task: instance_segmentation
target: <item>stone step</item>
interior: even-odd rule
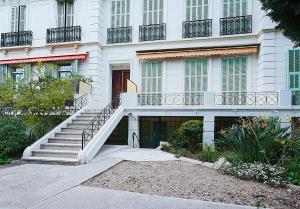
[[[77,131],[77,130],[81,130],[82,133],[82,130],[86,128],[87,126],[88,128],[88,124],[75,124],[71,123],[73,124],[67,124],[67,128],[69,128],[73,129]],[[69,131],[72,132],[70,130],[66,131],[69,132]]]
[[[67,133],[78,134],[82,134],[82,132],[84,128],[78,128],[74,127],[76,128],[68,127],[67,128],[63,128],[61,129],[61,133]],[[67,127],[69,125],[68,123]]]
[[[55,138],[66,138],[81,139],[82,137],[82,131],[77,133],[69,132],[65,132],[55,133]]]
[[[72,144],[56,143],[46,143],[41,145],[41,149],[50,150],[67,150],[76,151],[80,151],[82,147],[81,144]]]
[[[35,157],[47,157],[64,158],[70,158],[77,159],[78,151],[62,150],[43,150],[39,149],[41,150],[36,150],[32,151],[32,156]]]
[[[82,112],[80,116],[92,117],[96,117],[99,113],[95,113],[83,112],[83,114]]]
[[[63,165],[79,165],[79,161],[76,159],[66,158],[48,157],[25,157],[21,159],[28,163],[46,164]]]
[[[91,121],[96,117],[82,116],[78,116],[77,115],[76,120],[87,121]]]
[[[83,120],[75,119],[77,120],[73,120],[72,123],[73,124],[82,124],[87,125],[92,121],[88,120]]]
[[[56,137],[54,138],[50,138],[48,139],[48,143],[49,143],[53,144],[51,143],[66,144],[74,144],[81,145],[82,143],[82,139],[80,138],[70,138],[60,137]]]

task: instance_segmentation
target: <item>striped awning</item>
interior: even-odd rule
[[[75,60],[82,60],[87,58],[88,53],[80,53],[82,54],[77,54],[59,55],[48,56],[36,57],[28,57],[20,58],[0,59],[0,65],[19,64],[24,64],[42,62],[54,62],[58,61]]]
[[[200,48],[182,49],[168,50],[138,51],[137,54],[138,59],[143,60],[151,60],[172,59],[193,58],[201,57],[218,56],[242,55],[257,53],[258,51],[258,46],[256,45],[253,45],[249,46],[232,47],[228,47]]]

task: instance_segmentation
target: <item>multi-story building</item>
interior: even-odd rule
[[[287,115],[295,118],[300,116],[300,80],[300,50],[293,47],[293,43],[282,34],[262,9],[258,0],[0,0],[0,31],[1,35],[0,80],[9,75],[14,79],[27,79],[26,72],[34,68],[38,61],[55,63],[60,66],[58,76],[63,77],[76,73],[93,78],[92,91],[87,109],[101,110],[122,93],[122,105],[92,132],[87,123],[94,125],[98,121],[95,113],[79,113],[25,151],[24,156],[40,156],[37,150],[45,148],[54,149],[51,156],[60,156],[52,143],[67,144],[62,139],[83,138],[79,153],[68,153],[82,162],[88,162],[100,148],[111,134],[112,143],[133,145],[135,143],[141,147],[152,148],[158,146],[160,141],[167,141],[174,130],[184,121],[196,118],[204,121],[203,143],[213,145],[217,130],[229,124],[233,117],[263,115],[280,117],[284,124]],[[84,117],[84,114],[90,114],[82,125],[73,128],[81,128],[78,133],[66,134],[58,139],[50,141],[61,128],[72,130],[68,124],[77,117]],[[113,104],[105,109],[115,109]],[[140,139],[134,141],[135,136]]]

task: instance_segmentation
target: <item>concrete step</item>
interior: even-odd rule
[[[84,128],[76,128],[66,127],[68,128],[63,128],[61,129],[61,133],[68,133],[77,134],[81,134]]]
[[[82,142],[81,138],[70,138],[60,137],[56,137],[54,138],[50,138],[48,139],[48,143],[49,143],[53,144],[51,143],[66,144],[74,144],[81,145],[82,143]]]
[[[81,139],[82,137],[82,131],[78,133],[69,132],[65,132],[55,133],[55,138],[66,138]]]
[[[76,159],[66,158],[48,157],[25,157],[21,159],[28,163],[46,164],[63,165],[79,165],[79,161]]]
[[[88,120],[83,120],[75,119],[77,120],[73,120],[72,123],[73,124],[83,124],[87,125],[92,121]]]
[[[82,116],[78,116],[77,115],[76,120],[87,121],[91,121],[96,117]]]
[[[46,143],[41,145],[41,149],[50,150],[67,150],[76,151],[80,151],[82,147],[81,144],[72,144],[56,143]]]
[[[88,127],[88,124],[75,124],[71,123],[73,124],[67,124],[67,128],[70,128],[75,130],[78,129],[76,130],[81,130],[81,131],[87,127]],[[69,131],[68,129],[67,133]]]
[[[70,158],[77,159],[78,151],[62,150],[43,150],[39,149],[41,150],[36,150],[32,151],[32,156],[35,157],[46,157],[63,158]]]
[[[83,112],[83,114],[82,112],[80,116],[89,117],[96,117],[99,113],[85,112]]]

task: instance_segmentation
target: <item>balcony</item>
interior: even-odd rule
[[[159,105],[167,106],[180,105],[191,105],[189,106],[196,105],[203,105],[204,98],[204,94],[202,93],[196,93],[178,94],[170,93],[168,94],[139,94],[138,97],[138,104],[143,106],[148,105],[154,106]]]
[[[221,93],[215,94],[215,104],[218,105],[246,105],[250,106],[255,105],[263,105],[267,106],[272,105],[278,105],[279,99],[279,93],[277,92],[225,92]]]
[[[47,44],[61,43],[68,42],[74,42],[81,41],[81,27],[79,26],[70,26],[72,27],[67,27],[55,28],[47,29],[47,38],[46,40]]]
[[[212,22],[211,18],[206,20],[189,21],[183,22],[183,38],[190,38],[203,37],[207,37],[212,36]]]
[[[19,32],[2,33],[1,36],[1,47],[9,47],[26,46],[31,46],[32,44],[32,38],[33,34],[32,31],[21,31]]]
[[[166,38],[166,24],[164,23],[160,24],[144,25],[141,25],[139,28],[139,41],[141,42],[148,41],[165,40]]]
[[[300,91],[293,91],[292,94],[292,105],[300,105]]]
[[[246,16],[233,17],[225,18],[221,18],[220,21],[220,35],[226,35],[243,34],[252,33],[252,16],[250,15]]]
[[[107,43],[110,44],[123,43],[127,43],[132,42],[132,27],[130,26],[128,27],[110,28],[107,29]]]

